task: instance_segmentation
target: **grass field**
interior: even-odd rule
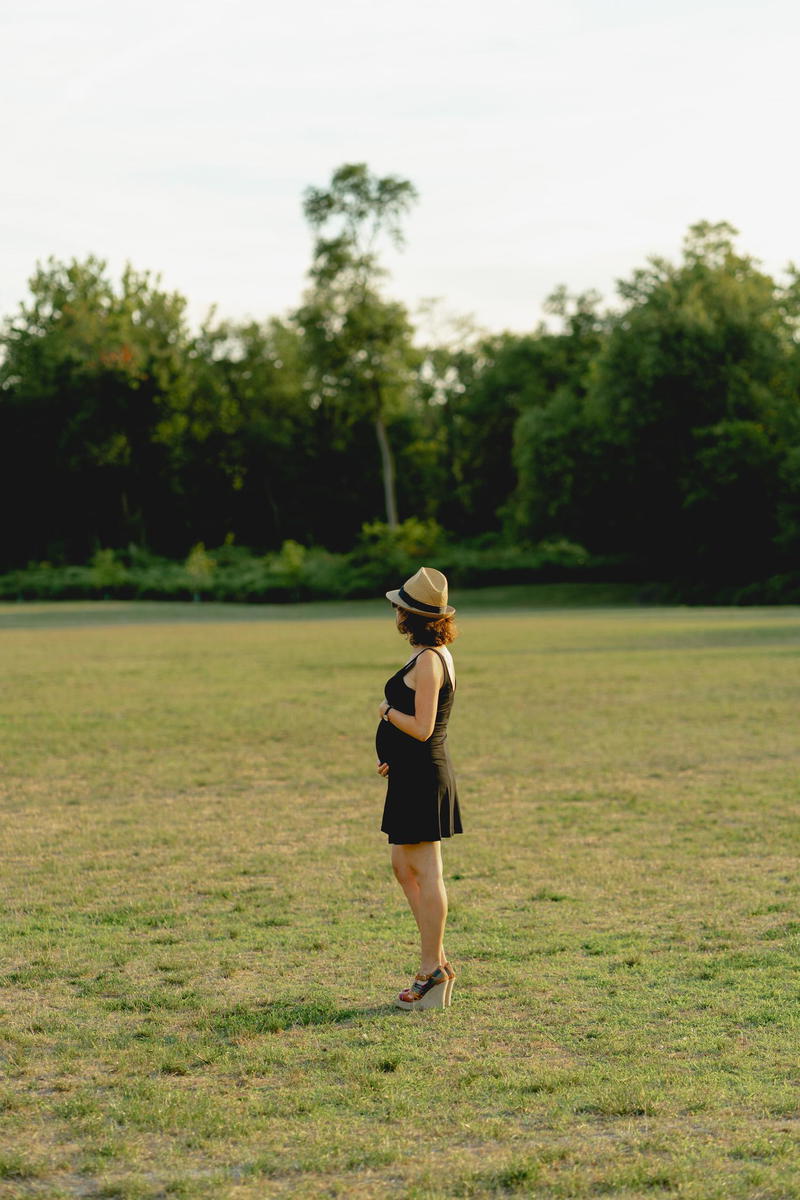
[[[416,927],[392,872],[380,822],[385,784],[375,772],[373,737],[383,683],[406,651],[384,602],[223,611],[203,605],[11,605],[0,608],[2,809],[0,1017],[0,1196],[143,1198],[380,1197],[667,1197],[778,1200],[800,1196],[799,609],[557,608],[558,593],[525,591],[464,598],[455,656],[460,684],[449,734],[466,833],[443,844],[450,911],[446,949],[459,974],[451,1010],[407,1014],[390,1003],[417,967]]]

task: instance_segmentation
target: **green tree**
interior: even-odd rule
[[[7,533],[6,556],[10,561],[32,553],[56,557],[84,557],[97,545],[119,545],[131,540],[144,544],[157,523],[162,526],[170,511],[166,459],[161,433],[186,406],[191,392],[188,352],[190,344],[183,296],[161,290],[157,279],[126,266],[118,288],[112,282],[101,259],[62,263],[52,259],[37,268],[30,282],[31,298],[4,324],[0,338],[0,425],[2,429],[4,481],[16,520]]]
[[[393,424],[399,465],[400,496],[418,517],[443,521],[454,532],[459,532],[462,512],[462,459],[459,442],[463,422],[461,411],[476,375],[481,343],[490,336],[468,316],[442,314],[440,299],[429,299],[419,306],[424,334],[411,400],[404,417]]]
[[[798,402],[791,381],[796,316],[790,295],[750,257],[736,252],[733,240],[737,231],[727,223],[697,222],[684,238],[683,261],[675,266],[657,257],[618,289],[627,304],[596,363],[590,406],[616,448],[616,482],[609,499],[618,534],[638,556],[674,569],[744,578],[767,570],[773,553],[780,466]]]
[[[393,529],[398,523],[394,461],[388,430],[392,417],[403,409],[413,382],[413,372],[419,357],[412,344],[413,329],[405,306],[382,296],[380,286],[387,272],[379,265],[374,245],[383,233],[399,248],[404,243],[400,220],[418,195],[410,182],[391,176],[380,178],[371,175],[365,164],[345,164],[335,171],[328,189],[307,188],[303,211],[316,237],[310,272],[311,285],[295,318],[303,333],[308,354],[307,384],[311,406],[328,409],[340,440],[354,422],[367,420],[372,424],[379,447],[387,522]]]
[[[547,525],[547,510],[553,506],[555,492],[563,494],[574,476],[566,460],[576,451],[573,444],[554,456],[554,434],[585,393],[589,366],[604,338],[605,318],[598,310],[599,296],[591,291],[572,297],[562,286],[546,301],[545,309],[562,320],[563,329],[553,333],[542,323],[531,334],[505,334],[483,339],[474,357],[472,378],[453,399],[448,418],[452,432],[454,461],[458,480],[454,497],[460,510],[446,523],[460,529],[504,529],[535,540],[540,526]],[[557,419],[547,408],[557,401]],[[573,511],[576,497],[563,498]],[[558,532],[574,534],[566,527]]]
[[[581,384],[558,388],[544,408],[523,416],[517,428],[516,460],[520,483],[518,491],[520,527],[537,537],[566,534],[595,551],[628,555],[649,573],[745,579],[765,573],[776,560],[776,541],[781,533],[785,547],[791,543],[792,504],[787,494],[797,476],[786,466],[789,449],[798,442],[798,301],[796,281],[782,287],[734,248],[732,226],[699,222],[688,229],[680,264],[653,257],[618,287],[623,306],[609,317],[608,328],[585,367]]]
[[[192,343],[193,392],[182,428],[177,428],[171,441],[173,475],[181,480],[188,538],[218,545],[231,533],[242,543],[263,549],[279,547],[286,537],[309,537],[307,498],[298,483],[306,471],[314,417],[303,391],[302,339],[293,324],[273,318],[264,323],[205,322]]]

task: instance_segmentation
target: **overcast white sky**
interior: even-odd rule
[[[391,292],[413,308],[424,297],[441,297],[448,312],[469,313],[489,329],[532,329],[542,317],[541,303],[559,282],[575,291],[595,287],[611,302],[616,281],[655,253],[677,258],[687,226],[700,219],[727,220],[740,230],[739,246],[775,274],[800,257],[797,150],[797,65],[800,48],[800,5],[791,0],[556,0],[215,0],[0,0],[0,109],[3,179],[0,195],[0,316],[16,311],[37,259],[98,254],[118,273],[126,259],[188,296],[195,321],[215,302],[221,316],[262,318],[287,311],[301,300],[312,240],[302,214],[302,192],[308,184],[324,185],[342,162],[366,162],[375,173],[399,175],[415,183],[421,198],[406,221],[407,249],[386,254]]]

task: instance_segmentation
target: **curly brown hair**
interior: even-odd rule
[[[453,615],[430,617],[421,614],[413,613],[397,605],[393,605],[401,614],[397,626],[398,630],[401,634],[409,636],[413,644],[428,646],[438,646],[445,645],[453,641],[458,636],[458,632]]]

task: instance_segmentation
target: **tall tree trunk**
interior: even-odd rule
[[[394,462],[385,426],[380,411],[375,419],[375,429],[381,455],[382,470],[387,518],[387,523],[391,529],[396,529],[398,525],[398,518],[396,496]]]

